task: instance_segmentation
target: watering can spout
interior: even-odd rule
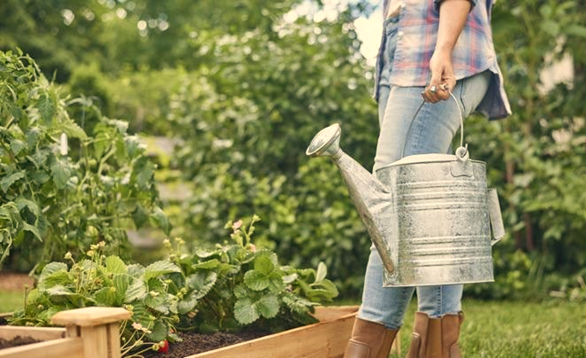
[[[351,157],[342,151],[339,145],[341,130],[339,123],[335,123],[316,134],[306,151],[307,156],[318,157],[322,156],[330,157],[338,167],[347,187],[352,200],[357,209],[378,252],[388,273],[394,273],[395,266],[391,258],[396,251],[385,241],[384,236],[388,236],[388,219],[385,214],[391,212],[390,208],[393,204],[392,189],[383,184]]]
[[[336,123],[323,129],[315,135],[306,151],[306,155],[314,157],[325,156],[332,157],[334,160],[339,158],[342,154],[339,144],[341,132],[340,124]]]

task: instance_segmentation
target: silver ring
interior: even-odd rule
[[[437,91],[437,87],[434,85],[433,84],[430,88],[430,92],[435,93]]]

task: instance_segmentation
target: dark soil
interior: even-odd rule
[[[7,339],[0,338],[0,350],[2,349],[20,346],[26,345],[39,342],[41,341],[37,340],[36,340],[30,337],[26,337],[16,336],[14,339],[10,340],[5,340]],[[0,317],[0,326],[4,326],[8,324],[8,323],[5,317]]]
[[[261,332],[247,331],[249,332],[230,333],[218,332],[210,335],[193,333],[180,333],[179,336],[184,340],[181,342],[171,343],[167,354],[150,351],[143,356],[146,358],[181,358],[231,345],[261,337],[271,333],[265,332]]]
[[[10,340],[6,340],[2,338],[0,338],[0,350],[2,349],[20,346],[26,345],[34,343],[41,342],[30,337],[26,337],[16,336],[14,339]]]

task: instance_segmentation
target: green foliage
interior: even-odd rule
[[[19,47],[39,60],[40,66],[49,74],[55,73],[58,82],[66,82],[79,64],[97,63],[101,70],[113,73],[126,69],[136,70],[142,68],[157,69],[182,66],[194,69],[214,58],[210,53],[206,54],[209,41],[219,34],[235,34],[259,28],[263,31],[269,30],[298,0],[242,0],[235,4],[230,0],[200,0],[196,2],[185,0],[178,0],[162,3],[145,0],[126,1],[32,0],[24,2],[19,0],[5,0],[0,5],[0,15],[4,20],[0,35],[0,51]],[[139,20],[144,22],[144,27],[138,27]],[[199,52],[203,58],[193,58]]]
[[[75,255],[84,247],[102,240],[106,241],[111,252],[118,252],[123,255],[127,243],[125,229],[133,222],[139,228],[151,219],[168,233],[171,227],[157,204],[157,194],[153,179],[154,166],[144,154],[144,149],[136,136],[126,133],[128,123],[103,117],[96,111],[96,122],[93,128],[93,136],[88,136],[84,130],[70,118],[68,111],[73,106],[80,105],[89,111],[96,110],[81,99],[70,100],[61,96],[58,88],[47,81],[31,58],[19,53],[0,52],[0,138],[0,189],[0,265],[14,246],[20,250],[20,259],[35,260],[39,267],[71,250]]]
[[[129,70],[123,71],[115,78],[109,78],[104,85],[103,92],[109,96],[108,100],[116,106],[111,105],[113,113],[117,116],[123,118],[129,118],[130,132],[138,132],[143,131],[153,135],[171,136],[170,122],[166,119],[174,104],[173,97],[185,80],[187,73],[183,68],[170,68],[162,70],[134,71]],[[80,86],[79,91],[85,93],[93,88],[84,88]]]
[[[170,259],[158,261],[144,267],[138,264],[127,265],[120,257],[103,255],[107,245],[103,240],[92,246],[77,262],[69,252],[64,256],[65,262],[54,261],[44,266],[34,289],[26,293],[24,307],[16,310],[9,322],[14,325],[48,326],[53,315],[62,310],[93,306],[124,307],[132,313],[132,318],[121,326],[122,356],[155,348],[158,343],[167,339],[174,341],[180,339],[173,333],[175,329],[186,330],[195,329],[200,332],[237,331],[254,322],[256,329],[278,331],[318,321],[312,316],[314,306],[329,302],[339,294],[335,286],[327,277],[327,267],[321,262],[316,269],[299,269],[280,265],[276,254],[266,249],[258,249],[250,242],[258,219],[255,215],[246,229],[242,225],[242,220],[232,224],[231,244],[217,245],[214,250],[199,250],[194,254],[187,254],[182,239],[176,239],[174,250],[168,240],[164,243],[171,252]]]
[[[254,211],[266,219],[267,229],[258,238],[293,264],[325,261],[345,294],[357,295],[361,286],[369,241],[334,167],[321,161],[308,161],[303,151],[315,132],[333,121],[342,122],[344,149],[370,168],[376,136],[376,109],[366,96],[368,83],[356,55],[355,36],[348,18],[343,16],[333,23],[315,23],[302,18],[293,23],[279,23],[275,30],[280,36],[274,37],[270,31],[221,37],[222,41],[208,42],[216,62],[185,76],[182,87],[171,96],[171,111],[167,116],[172,133],[185,141],[178,151],[178,167],[188,180],[194,183],[193,194],[173,218],[184,231],[180,235],[210,242],[222,229],[222,217],[236,218]],[[575,45],[583,38],[584,6],[578,2],[517,1],[506,5],[497,3],[493,19],[494,36],[514,115],[505,120],[491,123],[480,117],[468,121],[466,132],[473,156],[488,163],[490,185],[499,188],[508,238],[495,247],[496,284],[470,286],[467,293],[482,297],[522,297],[529,295],[547,296],[548,292],[561,289],[564,283],[559,277],[573,277],[586,263],[586,246],[581,234],[586,228],[585,185],[584,181],[586,128],[584,121],[584,87],[562,83],[546,93],[539,74],[546,65],[571,54],[576,68],[575,84],[585,77],[584,47]]]
[[[349,19],[345,13],[338,22],[313,23],[302,18],[293,23],[280,22],[275,30],[280,36],[256,30],[238,35],[225,35],[210,48],[217,56],[215,63],[199,71],[185,75],[180,88],[171,95],[170,111],[166,116],[172,135],[182,140],[173,165],[179,168],[185,181],[193,182],[192,194],[173,218],[180,237],[198,237],[197,245],[212,241],[222,233],[225,216],[234,219],[255,212],[267,220],[267,228],[258,238],[266,247],[275,248],[281,257],[295,265],[308,262],[315,267],[322,260],[328,265],[333,280],[342,285],[344,292],[357,294],[360,288],[369,246],[368,237],[352,205],[339,175],[334,168],[323,161],[310,162],[304,153],[309,141],[318,130],[334,121],[343,122],[345,149],[369,168],[374,152],[377,127],[368,123],[376,120],[376,108],[369,96],[370,83],[365,76],[365,69],[354,55],[359,44]]]
[[[158,261],[145,268],[137,264],[127,265],[117,256],[104,256],[102,253],[106,245],[103,241],[92,246],[86,255],[92,259],[82,259],[75,261],[70,253],[65,254],[65,259],[71,261],[71,265],[61,262],[52,262],[44,267],[38,279],[36,288],[27,293],[24,307],[15,311],[9,323],[16,325],[48,326],[53,315],[63,310],[94,306],[115,307],[124,307],[132,313],[132,318],[121,326],[122,351],[123,355],[131,350],[136,350],[144,344],[150,349],[153,344],[144,343],[145,341],[158,342],[168,338],[177,339],[171,330],[178,319],[177,298],[168,292],[168,282],[164,275],[174,272],[179,272],[179,267],[168,261]]]
[[[283,22],[283,18],[299,1],[289,0],[203,1],[174,1],[163,4],[142,0],[129,2],[31,1],[6,0],[0,6],[6,25],[0,29],[0,49],[20,46],[41,61],[44,69],[62,83],[72,77],[68,89],[74,94],[85,93],[68,115],[86,119],[84,129],[94,127],[96,108],[109,115],[130,119],[130,132],[140,131],[181,139],[170,166],[173,173],[179,173],[192,194],[185,202],[173,202],[166,209],[177,234],[194,246],[211,246],[223,233],[223,221],[257,213],[264,218],[265,228],[256,239],[260,246],[271,248],[292,265],[326,263],[344,295],[359,295],[370,242],[334,167],[319,160],[308,161],[303,153],[314,132],[335,121],[343,123],[344,149],[370,169],[377,138],[376,105],[368,98],[372,71],[361,56],[352,21],[362,6],[343,13],[335,20],[316,21],[306,17]],[[488,162],[490,185],[498,188],[508,237],[494,248],[496,284],[468,286],[469,293],[481,297],[545,296],[551,291],[569,293],[579,288],[580,271],[586,264],[586,243],[582,238],[586,223],[584,170],[586,127],[584,123],[586,84],[586,4],[577,1],[517,0],[496,3],[492,19],[494,40],[514,114],[506,120],[488,123],[484,118],[471,118],[466,125],[466,138],[474,158]],[[569,55],[574,79],[546,91],[541,73],[544,68]],[[73,162],[48,160],[46,175],[35,177],[36,182],[49,176],[52,185],[67,188],[66,176],[75,174]],[[36,208],[22,201],[0,212],[8,228],[18,224],[17,212],[25,211],[34,220]],[[50,95],[35,95],[35,107],[42,122],[61,109]],[[0,178],[0,190],[11,190],[31,178],[19,168]],[[20,230],[33,240],[44,232],[28,222]],[[22,151],[24,140],[8,144],[15,153]],[[138,210],[132,219],[145,223],[149,216]],[[15,117],[25,108],[11,107]],[[75,17],[71,23],[65,18],[69,10]],[[146,28],[138,30],[141,19]]]
[[[344,292],[358,294],[369,246],[368,237],[351,206],[338,174],[329,168],[323,175],[319,163],[309,164],[303,153],[307,143],[318,129],[335,120],[344,123],[346,147],[368,167],[372,161],[376,139],[375,106],[369,98],[370,81],[365,76],[369,70],[357,54],[359,46],[348,11],[335,21],[314,22],[302,17],[294,23],[283,22],[282,15],[291,10],[296,1],[251,0],[239,3],[236,10],[231,2],[172,3],[162,8],[155,4],[137,2],[133,10],[125,4],[117,4],[111,9],[99,4],[86,5],[72,1],[62,6],[77,16],[69,26],[50,15],[40,16],[44,5],[9,3],[5,8],[14,11],[26,8],[25,14],[33,14],[40,28],[56,27],[78,51],[68,56],[72,62],[60,67],[57,78],[63,80],[74,70],[69,87],[72,93],[101,98],[85,97],[86,106],[131,119],[131,129],[187,139],[173,165],[180,170],[185,180],[194,182],[194,194],[188,203],[169,208],[177,235],[187,238],[199,237],[198,245],[212,243],[223,231],[224,220],[259,213],[270,225],[256,241],[278,250],[281,257],[296,265],[307,262],[316,267],[321,260],[328,264],[332,278],[344,285]],[[137,32],[137,21],[151,19],[159,21],[166,18],[172,26],[166,31],[148,27],[146,37]],[[31,49],[25,29],[14,23],[22,31],[6,32],[27,49]],[[83,117],[91,128],[93,110],[82,112],[76,107],[75,117]],[[95,41],[77,43],[75,32]],[[120,7],[127,15],[123,20],[114,15]],[[53,57],[49,51],[42,50],[44,62]],[[101,73],[109,73],[105,82],[95,78]],[[88,21],[88,11],[97,17]],[[162,65],[182,67],[160,69]],[[252,8],[264,11],[245,11]],[[71,51],[64,46],[60,51]]]
[[[95,126],[101,122],[102,115],[109,116],[113,113],[111,94],[106,79],[96,63],[91,63],[93,64],[76,66],[73,70],[67,86],[63,86],[70,97],[77,98],[77,106],[69,106],[68,110],[70,117],[79,119],[79,124],[88,133],[93,133]],[[127,118],[123,116],[119,118]]]
[[[187,203],[179,203],[170,209],[180,237],[198,237],[197,245],[212,241],[221,234],[224,217],[236,218],[255,212],[265,218],[267,227],[257,240],[274,249],[292,264],[325,262],[345,295],[358,295],[368,253],[369,241],[334,167],[321,161],[308,161],[303,154],[306,145],[317,130],[334,121],[343,123],[344,149],[369,169],[376,141],[376,108],[368,98],[369,80],[362,75],[369,70],[359,58],[351,18],[344,14],[336,21],[318,23],[302,18],[293,23],[277,22],[271,30],[262,29],[234,34],[203,32],[192,42],[201,49],[197,58],[203,65],[191,71],[179,70],[144,74],[140,92],[154,93],[159,87],[170,94],[162,94],[148,112],[154,114],[143,127],[183,139],[174,165],[194,187]],[[503,121],[488,123],[484,118],[474,118],[467,122],[466,135],[474,157],[488,162],[490,184],[498,188],[509,238],[495,247],[496,285],[469,288],[469,292],[482,297],[513,297],[538,291],[545,295],[554,288],[544,284],[547,276],[561,270],[563,276],[573,275],[584,263],[586,248],[580,234],[584,229],[584,163],[584,88],[561,84],[546,94],[541,89],[540,71],[547,65],[567,54],[573,55],[577,84],[585,72],[583,46],[576,45],[582,38],[584,6],[577,2],[517,1],[507,6],[497,2],[493,19],[494,36],[514,115]],[[514,265],[520,255],[530,261],[527,267]],[[161,85],[156,78],[170,78],[168,86]],[[133,82],[142,76],[132,74]],[[149,79],[154,85],[147,91]]]
[[[217,244],[214,250],[198,250],[195,255],[185,253],[184,240],[175,239],[175,246],[170,257],[173,262],[181,268],[181,274],[170,274],[178,299],[178,311],[182,315],[179,329],[196,329],[201,332],[208,333],[219,331],[235,331],[253,323],[256,328],[277,331],[317,321],[311,315],[314,306],[330,301],[339,294],[334,284],[326,278],[327,270],[325,264],[320,263],[317,270],[311,269],[296,269],[290,266],[281,266],[275,253],[266,249],[258,249],[250,241],[259,217],[254,216],[247,228],[243,226],[242,221],[238,221],[232,224],[231,242],[224,245]],[[166,242],[167,247],[172,248],[172,243]]]
[[[569,281],[577,284],[575,277],[586,264],[586,244],[582,238],[586,225],[586,182],[582,179],[586,173],[586,127],[584,122],[586,89],[578,84],[584,82],[585,55],[583,46],[574,46],[584,41],[584,4],[572,1],[516,1],[496,5],[493,23],[496,46],[512,106],[513,115],[502,121],[490,123],[476,117],[467,123],[467,140],[471,145],[472,156],[487,161],[492,185],[499,189],[505,224],[509,237],[495,247],[494,255],[495,259],[496,283],[490,287],[468,287],[470,291],[485,297],[502,297],[547,296],[550,291],[563,291]],[[552,88],[545,88],[541,71],[566,55],[573,57],[574,83],[560,83]]]

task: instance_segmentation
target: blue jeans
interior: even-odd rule
[[[408,155],[435,153],[447,153],[450,149],[451,141],[460,126],[460,110],[453,98],[433,104],[424,102],[421,93],[424,87],[400,87],[390,84],[388,80],[392,67],[392,62],[397,40],[395,35],[397,30],[396,19],[386,19],[385,24],[386,37],[377,68],[377,77],[380,133],[375,158],[374,171]],[[362,319],[380,323],[391,329],[397,329],[402,326],[405,312],[415,290],[417,290],[418,310],[436,318],[461,311],[462,285],[383,288],[383,264],[373,244],[370,254],[366,272],[362,303],[358,316]],[[463,116],[467,117],[478,105],[487,91],[490,75],[487,71],[458,81],[452,92],[462,108]]]

